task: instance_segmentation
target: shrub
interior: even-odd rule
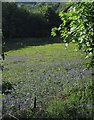
[[[6,94],[11,94],[11,92],[13,88],[13,86],[11,82],[7,81],[3,81],[2,86],[2,93],[8,95]]]

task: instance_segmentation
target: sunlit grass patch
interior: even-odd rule
[[[37,99],[37,106],[40,106],[44,108],[48,103],[48,101],[50,105],[50,100],[55,96],[56,96],[64,91],[64,89],[69,89],[69,87],[73,87],[76,83],[80,85],[85,82],[86,83],[88,83],[88,81],[91,81],[91,70],[87,70],[85,64],[87,62],[84,58],[84,54],[81,53],[81,51],[76,51],[74,50],[75,46],[75,44],[71,44],[66,49],[65,44],[61,43],[57,43],[59,44],[52,44],[41,46],[30,46],[16,50],[12,50],[5,53],[7,54],[4,64],[3,77],[3,81],[10,82],[11,82],[14,88],[11,92],[11,94],[12,98],[10,99],[10,97],[6,96],[5,97],[8,101],[6,104],[6,99],[4,105],[4,106],[10,106],[12,114],[15,106],[17,110],[20,104],[21,108],[23,108],[23,107],[27,108],[31,108],[32,105],[33,107],[33,102],[35,95]],[[12,99],[13,105],[14,106],[11,106],[11,101]],[[8,111],[8,107],[5,111],[5,112]],[[60,106],[59,104],[58,102],[58,106]],[[9,101],[10,104],[8,104]]]

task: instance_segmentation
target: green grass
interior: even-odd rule
[[[75,67],[75,62],[78,62],[76,67],[80,65],[85,63],[83,55],[79,52],[74,51],[75,44],[68,45],[70,46],[66,49],[64,44],[49,44],[51,45],[39,46],[28,46],[28,47],[17,50],[12,50],[5,53],[7,54],[6,59],[4,63],[5,68],[3,74],[4,81],[5,80],[11,80],[9,81],[16,83],[14,82],[19,82],[19,78],[22,81],[24,81],[23,75],[27,75],[26,76],[27,78],[29,76],[27,76],[30,72],[31,75],[30,76],[32,79],[32,72],[36,72],[36,75],[38,71],[44,72],[43,71],[47,72],[48,70],[52,70],[54,72],[62,71],[62,72],[67,70],[68,68],[67,67],[69,66]],[[60,69],[58,65],[60,65],[60,64],[64,65],[64,67],[62,65],[62,69]],[[53,64],[54,65],[53,67],[49,66]],[[47,66],[45,69],[44,66],[47,65]],[[65,68],[63,68],[67,65],[69,65]],[[27,79],[28,82],[28,78],[25,79]]]
[[[56,43],[52,44],[36,46],[29,46],[15,50],[11,50],[4,53],[7,54],[6,58],[4,62],[3,81],[8,81],[13,84],[13,86],[15,90],[12,91],[12,96],[14,96],[13,98],[16,102],[11,105],[7,108],[7,112],[9,108],[11,109],[11,113],[13,113],[13,107],[17,101],[18,98],[20,100],[19,104],[21,105],[21,108],[26,107],[24,108],[29,108],[33,106],[33,102],[35,95],[37,98],[37,107],[42,108],[40,107],[47,109],[48,113],[49,114],[54,115],[53,106],[52,108],[50,104],[48,108],[45,108],[51,101],[56,95],[59,99],[60,97],[61,96],[57,96],[62,93],[64,88],[65,89],[69,89],[70,85],[72,87],[76,86],[76,84],[83,85],[87,85],[89,80],[90,82],[91,80],[91,70],[86,70],[85,67],[86,69],[85,63],[87,62],[84,58],[85,55],[80,51],[75,51],[75,44],[71,44],[66,48],[64,43]],[[62,109],[64,110],[61,106],[62,106],[62,102],[59,103],[57,107],[59,107],[58,111]],[[59,113],[59,112],[56,113],[58,117]],[[18,109],[18,107],[16,104],[16,109]],[[7,100],[11,101],[9,98]],[[29,105],[28,103],[29,100]],[[52,111],[53,113],[50,112]]]

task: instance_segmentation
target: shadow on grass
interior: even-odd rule
[[[27,47],[28,46],[37,46],[49,44],[60,43],[64,42],[62,41],[63,40],[57,37],[53,38],[54,37],[51,37],[47,38],[24,38],[10,39],[3,40],[3,42],[1,42],[6,44],[3,44],[3,46],[2,51],[5,52],[9,51],[10,50],[15,50]]]

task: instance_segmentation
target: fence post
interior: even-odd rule
[[[34,108],[36,108],[36,96],[34,99]]]

